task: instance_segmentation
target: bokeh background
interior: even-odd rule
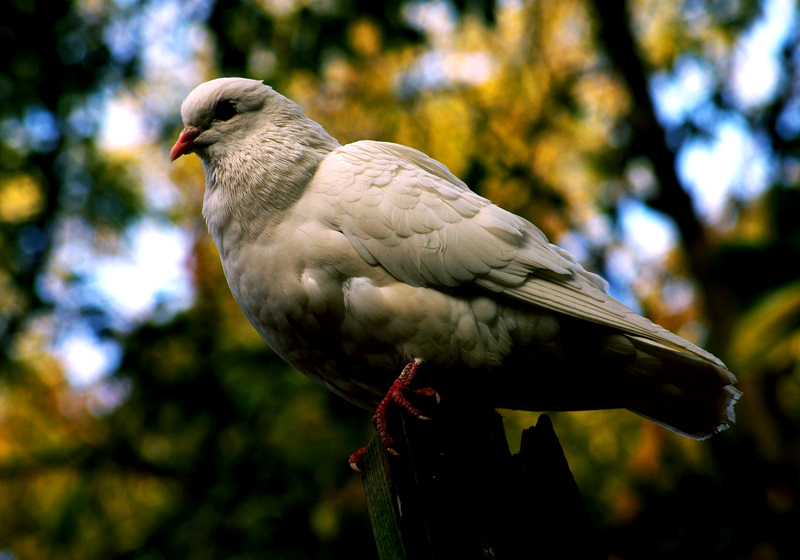
[[[63,1],[6,0],[0,23],[0,393],[0,560],[376,558],[359,477],[350,472],[345,458],[373,436],[370,415],[334,397],[282,363],[249,326],[230,295],[214,248],[200,217],[204,178],[196,156],[168,165],[168,150],[180,130],[179,103],[197,83],[229,74],[262,79],[298,103],[343,143],[366,138],[407,143],[442,161],[481,194],[538,224],[551,238],[609,279],[615,296],[656,321],[719,354],[739,377],[743,391],[736,427],[705,442],[690,441],[622,410],[551,415],[602,541],[612,558],[800,558],[800,143],[800,31],[798,6],[791,0],[495,0],[395,0],[383,3],[363,0],[87,0]],[[511,447],[537,414],[504,413]]]

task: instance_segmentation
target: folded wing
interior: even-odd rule
[[[371,264],[381,266],[399,280],[414,286],[440,287],[474,293],[476,288],[507,295],[523,304],[539,306],[609,327],[662,344],[671,349],[692,354],[723,368],[722,362],[710,353],[642,317],[607,294],[607,284],[601,277],[587,271],[567,252],[549,242],[544,234],[530,222],[500,208],[471,191],[444,166],[420,152],[407,147],[389,143],[364,141],[345,146],[333,152],[322,164],[328,184],[325,193],[338,208],[338,226],[362,257]]]

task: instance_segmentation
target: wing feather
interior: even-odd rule
[[[471,191],[442,164],[411,148],[389,143],[361,141],[336,149],[321,164],[319,176],[336,178],[323,190],[336,210],[337,225],[365,261],[384,268],[397,279],[413,286],[449,287],[472,285],[524,302],[611,327],[691,353],[724,367],[716,357],[637,314],[607,294],[608,284],[598,275],[588,272],[567,252],[549,242],[544,234],[531,223],[494,205]]]

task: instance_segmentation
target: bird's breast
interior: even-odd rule
[[[272,234],[235,247],[230,244],[222,260],[232,293],[251,323],[272,348],[295,368],[353,402],[368,405],[381,395],[409,360],[419,357],[441,371],[476,371],[499,367],[518,347],[528,345],[552,327],[552,313],[540,315],[506,306],[488,295],[459,295],[432,287],[409,285],[393,277],[380,266],[367,263],[340,232],[314,221],[295,223],[288,221]]]

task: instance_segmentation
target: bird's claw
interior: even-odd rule
[[[351,455],[348,461],[350,468],[356,472],[361,473],[361,465],[362,457],[366,450],[366,447],[362,447]]]
[[[421,360],[414,360],[408,364],[398,378],[392,385],[378,406],[372,420],[382,443],[387,452],[395,456],[400,456],[394,448],[394,440],[391,436],[387,424],[387,413],[391,405],[397,406],[410,416],[422,420],[432,420],[429,416],[424,415],[421,411],[409,402],[405,395],[410,393],[428,398],[435,398],[437,404],[441,402],[441,397],[433,388],[429,387],[418,389],[410,389],[409,386],[421,363]],[[361,472],[360,461],[366,449],[362,448],[350,457],[349,464],[356,472]]]

